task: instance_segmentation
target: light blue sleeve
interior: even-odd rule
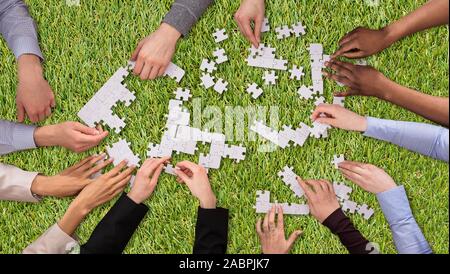
[[[36,148],[34,137],[34,132],[36,127],[0,120],[0,155],[7,154],[16,151],[29,149]]]
[[[437,159],[449,162],[449,130],[442,127],[422,123],[406,122],[380,119],[369,117],[367,116],[368,128],[364,135],[365,136],[374,138],[392,143],[418,153]]]
[[[399,254],[430,254],[432,251],[429,245],[417,223],[412,213],[408,199],[405,190],[403,186],[400,186],[385,192],[377,194],[377,199],[390,226],[396,248]]]
[[[28,11],[27,5],[22,0],[0,0],[0,33],[1,33],[17,59],[24,54],[33,54],[39,57],[43,60],[43,55],[39,46],[36,26]]]

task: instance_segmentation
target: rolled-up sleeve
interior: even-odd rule
[[[367,117],[368,127],[364,135],[365,136],[389,142],[410,150],[432,158],[449,162],[449,130],[442,127],[428,124],[420,123],[397,121],[387,120]]]
[[[34,139],[34,132],[37,127],[27,125],[0,120],[0,155],[2,155],[17,151],[29,149],[36,148],[36,145]]]
[[[412,213],[406,193],[403,186],[400,186],[385,192],[377,194],[377,198],[384,214],[390,226],[397,251],[401,254],[426,254],[433,253],[429,245],[417,223]]]
[[[206,10],[213,2],[213,0],[176,0],[167,14],[163,20],[163,22],[169,24],[180,32],[183,36],[187,36],[189,32]]]
[[[32,54],[38,56],[43,60],[44,58],[39,46],[37,31],[35,23],[29,13],[27,5],[22,0],[2,0],[0,3],[0,31],[17,59],[24,54]]]

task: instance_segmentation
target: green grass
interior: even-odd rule
[[[389,144],[366,138],[358,134],[334,130],[328,140],[309,140],[303,148],[292,148],[270,154],[257,153],[258,142],[243,143],[248,149],[247,160],[238,164],[225,160],[221,169],[210,173],[210,178],[220,206],[230,209],[229,253],[259,253],[260,249],[254,227],[257,217],[253,209],[256,189],[271,190],[273,199],[290,202],[300,202],[277,177],[276,173],[285,165],[294,166],[297,173],[306,178],[321,178],[344,181],[343,177],[330,165],[333,154],[344,153],[348,159],[370,163],[386,169],[398,183],[405,184],[415,216],[435,253],[448,253],[449,245],[448,166],[444,163],[424,157]],[[46,1],[27,1],[39,27],[41,46],[46,57],[45,74],[56,94],[57,106],[53,115],[42,124],[52,124],[68,120],[77,120],[76,113],[113,73],[120,66],[124,65],[138,41],[155,30],[173,1],[150,1],[138,0],[131,4],[125,1],[81,1],[81,7],[67,7],[64,1]],[[247,83],[255,81],[261,84],[262,70],[247,67],[244,61],[249,45],[237,31],[232,16],[240,1],[220,0],[209,10],[187,38],[180,42],[174,61],[188,72],[181,85],[191,89],[196,97],[202,97],[204,105],[225,106],[274,105],[280,107],[281,124],[296,124],[307,120],[313,107],[312,102],[300,101],[294,92],[302,83],[289,81],[287,73],[280,73],[279,84],[272,88],[266,88],[264,96],[255,102],[245,91]],[[359,25],[375,28],[381,27],[415,9],[425,2],[412,0],[396,1],[382,1],[379,7],[371,7],[354,0],[310,1],[273,1],[268,1],[267,13],[273,27],[303,21],[308,28],[306,38],[277,41],[274,32],[264,35],[263,41],[277,48],[277,54],[295,64],[305,66],[309,75],[308,44],[315,42],[323,43],[328,53],[334,52],[340,37]],[[159,143],[164,127],[168,101],[178,84],[167,78],[144,82],[135,77],[129,77],[126,81],[130,89],[136,92],[137,100],[129,109],[119,105],[116,112],[127,118],[128,125],[120,135],[113,134],[95,150],[78,155],[61,148],[40,149],[16,153],[0,158],[2,162],[52,175],[73,164],[89,154],[103,151],[106,146],[123,136],[132,143],[132,149],[144,159],[148,142]],[[126,253],[188,253],[192,251],[197,204],[186,188],[176,183],[172,176],[163,175],[156,192],[147,204],[152,208],[127,246]],[[380,54],[369,58],[369,63],[399,83],[433,95],[448,96],[448,28],[437,28],[407,38]],[[58,199],[48,198],[38,204],[0,202],[0,253],[18,253],[62,216],[72,199]],[[338,239],[311,217],[285,217],[286,231],[290,233],[297,228],[304,229],[304,237],[295,244],[292,253],[347,253]],[[198,68],[202,58],[210,58],[216,46],[211,35],[215,28],[226,28],[231,35],[223,45],[232,61],[220,66],[217,75],[230,81],[230,90],[220,97],[213,90],[205,91],[199,85],[200,72]],[[375,197],[355,187],[352,199],[359,203],[366,203],[377,211],[369,222],[356,215],[351,215],[351,219],[367,238],[379,244],[383,253],[396,253],[390,231]],[[2,93],[0,115],[2,119],[15,120],[15,101],[16,75],[14,58],[2,39],[0,43],[0,85]],[[385,102],[369,98],[352,98],[347,101],[347,107],[361,114],[391,119],[414,121],[425,121],[416,115]],[[114,200],[92,212],[77,231],[82,242],[86,241],[95,226],[112,205]],[[326,97],[329,102],[336,85],[326,81]],[[186,159],[183,154],[173,160]],[[311,83],[308,75],[304,83]],[[197,162],[197,157],[186,157]]]

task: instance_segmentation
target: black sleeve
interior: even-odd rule
[[[137,204],[128,197],[126,193],[124,193],[95,228],[89,239],[85,244],[81,246],[80,253],[83,254],[121,254],[125,248],[141,221],[147,213],[148,209],[144,204]]]
[[[228,235],[228,210],[223,208],[209,209],[203,209],[199,207],[196,226],[195,241],[193,251],[194,254],[225,254],[227,249]]]
[[[372,251],[371,248],[368,248],[369,241],[355,228],[351,221],[344,213],[340,207],[328,217],[328,218],[322,223],[331,230],[332,233],[336,234],[339,238],[342,244],[346,247],[350,254],[368,254]]]

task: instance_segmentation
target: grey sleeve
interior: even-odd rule
[[[0,33],[1,33],[17,59],[24,54],[33,54],[37,56],[43,61],[43,55],[40,49],[37,34],[36,26],[28,11],[27,5],[22,0],[0,0]]]
[[[188,33],[210,5],[212,4],[214,0],[176,0],[172,6],[170,11],[168,12],[163,20],[163,23],[167,23],[179,31],[183,36],[187,36]]]
[[[0,119],[0,155],[7,154],[16,151],[30,149],[36,147],[34,140],[34,135],[35,127],[6,121]]]

